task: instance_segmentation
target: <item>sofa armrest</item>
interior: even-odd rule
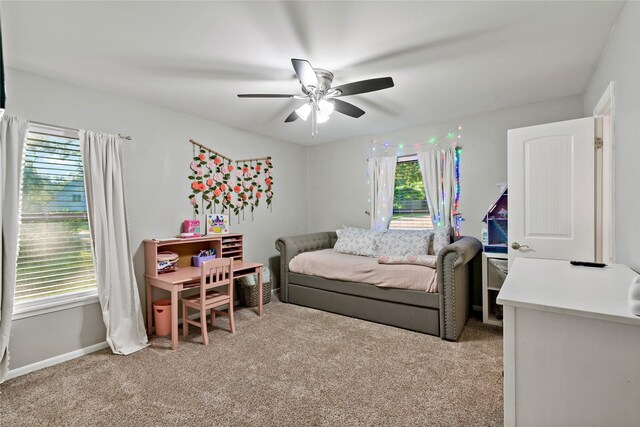
[[[335,232],[321,232],[302,235],[285,237],[278,238],[275,243],[276,248],[280,253],[280,278],[281,300],[288,303],[288,281],[289,263],[294,257],[300,253],[330,248],[334,246],[336,239]]]
[[[469,312],[469,283],[470,273],[467,265],[482,251],[482,243],[473,237],[464,236],[440,250],[437,256],[437,275],[438,291],[440,295],[440,333],[442,338],[453,341],[457,340],[466,322]]]

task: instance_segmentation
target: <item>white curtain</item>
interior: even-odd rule
[[[98,292],[103,315],[103,320],[107,330],[107,341],[114,353],[126,355],[139,350],[147,346],[147,338],[132,260],[129,242],[124,191],[123,172],[122,140],[116,135],[81,130],[79,134],[85,180],[89,221],[93,243]]]
[[[380,158],[370,158],[368,164],[368,168],[370,183],[370,193],[371,203],[370,210],[371,228],[380,231],[388,228],[393,212],[395,173],[397,161],[397,157],[382,157]]]
[[[433,223],[435,227],[455,226],[455,220],[453,210],[455,198],[455,189],[456,185],[455,176],[455,148],[448,148],[443,150],[423,152],[418,153],[418,160],[422,175],[428,204]]]
[[[24,146],[28,122],[24,119],[4,114],[0,120],[0,209],[2,232],[0,275],[2,280],[0,292],[0,384],[5,380],[8,372],[9,356],[8,346],[13,312],[18,247],[20,186]]]

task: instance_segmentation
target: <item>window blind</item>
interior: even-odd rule
[[[23,176],[21,186],[21,221],[15,298],[16,302],[56,296],[95,289],[96,282],[86,204],[83,169],[77,132],[72,137],[67,130],[53,128],[41,130],[30,126],[25,147]]]

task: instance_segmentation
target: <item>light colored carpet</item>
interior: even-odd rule
[[[502,331],[470,319],[459,342],[451,343],[435,337],[283,303],[271,300],[261,320],[250,308],[237,311],[235,336],[222,329],[209,330],[209,347],[204,346],[194,327],[187,341],[181,338],[179,351],[171,352],[168,338],[155,338],[147,349],[126,357],[113,355],[105,350],[11,380],[0,385],[0,422],[1,426],[44,425],[84,426],[197,425],[297,426],[306,425],[446,425],[502,425]],[[219,327],[228,327],[221,318]]]

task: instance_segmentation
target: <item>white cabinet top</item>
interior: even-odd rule
[[[636,325],[640,325],[640,316],[633,315],[628,309],[628,290],[632,280],[638,274],[624,265],[615,264],[602,268],[572,266],[568,261],[525,258],[517,258],[509,269],[508,275],[497,298],[497,304],[554,312]]]

